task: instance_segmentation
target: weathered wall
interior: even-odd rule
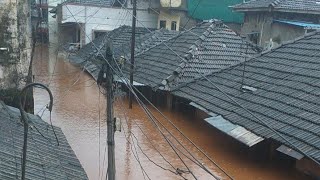
[[[306,30],[304,28],[291,25],[288,25],[274,22],[271,26],[272,31],[271,32],[271,38],[273,38],[273,41],[285,42],[286,41],[292,40],[300,36],[304,35]]]
[[[1,1],[0,8],[0,48],[3,48],[0,52],[0,89],[17,88],[24,84],[26,76],[27,76],[30,62],[31,42],[31,25],[30,27],[31,20],[29,10],[28,1],[26,0],[12,1],[7,0]]]
[[[282,18],[288,17],[287,16],[292,18],[288,20],[302,20],[306,21],[309,19],[303,18],[303,14],[298,16],[297,14],[289,16],[283,13],[279,14],[270,12],[258,12],[260,13],[252,12],[248,12],[245,16],[243,25],[241,29],[241,34],[245,35],[252,32],[260,32],[258,43],[260,45],[263,47],[266,47],[271,38],[278,43],[282,43],[286,41],[292,40],[296,38],[305,34],[305,30],[303,28],[291,25],[287,25],[278,23],[272,20]],[[315,18],[312,15],[309,20],[311,21]]]
[[[160,14],[158,18],[158,30],[160,27],[160,21],[166,21],[166,29],[171,30],[171,25],[174,20],[177,24],[176,23],[177,31],[179,31],[180,23],[180,16],[174,13],[172,13],[164,11],[160,11]]]

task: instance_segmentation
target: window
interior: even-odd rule
[[[94,39],[104,35],[106,34],[106,31],[94,31]]]
[[[162,28],[166,28],[166,21],[164,20],[160,20],[160,30]]]
[[[257,44],[258,44],[259,40],[260,33],[258,32],[252,32],[247,34],[248,38],[252,43]]]
[[[177,22],[176,21],[172,21],[171,24],[171,30],[175,30],[176,32],[177,28]]]

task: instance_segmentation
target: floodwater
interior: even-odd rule
[[[62,57],[58,57],[54,49],[43,45],[36,48],[33,72],[35,82],[40,82],[48,85],[54,95],[54,105],[52,115],[52,120],[54,125],[61,127],[71,146],[85,170],[90,180],[106,179],[107,162],[105,149],[106,145],[105,99],[96,84],[87,73],[69,63]],[[163,133],[179,150],[175,149],[190,170],[189,172],[186,167],[165,140],[136,102],[132,110],[128,109],[128,100],[124,97],[118,97],[115,102],[115,116],[121,120],[123,128],[121,132],[115,132],[116,178],[120,180],[165,179],[184,179],[173,173],[178,168],[182,170],[182,175],[187,179],[194,179],[190,171],[194,174],[197,179],[215,179],[209,174],[187,158],[182,153],[187,154],[167,132]],[[160,110],[197,145],[202,149],[220,166],[235,179],[249,180],[254,179],[268,180],[275,179],[308,179],[303,175],[291,168],[287,168],[282,163],[255,160],[248,156],[248,148],[212,128],[201,119],[195,119],[186,113],[173,112],[162,109]],[[190,152],[198,161],[209,169],[214,175],[224,179],[229,178],[205,157],[180,134],[158,113],[152,108],[148,106],[154,114]],[[42,116],[45,121],[49,121],[49,115],[48,111],[43,112],[43,109],[48,102],[48,96],[44,90],[35,89],[35,112]],[[142,175],[142,168],[145,173]],[[194,161],[189,154],[190,159]]]

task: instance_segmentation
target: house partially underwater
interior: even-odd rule
[[[192,28],[186,31],[178,32],[161,29],[155,31],[142,33],[136,40],[135,55],[134,81],[139,85],[149,87],[155,91],[158,90],[170,91],[172,87],[184,82],[190,81],[200,76],[225,68],[229,66],[243,61],[260,52],[260,48],[246,41],[225,25],[221,21],[215,20],[203,22]],[[96,79],[101,66],[96,60],[98,54],[105,51],[105,46],[107,43],[111,44],[116,61],[124,60],[120,64],[127,79],[130,73],[130,36],[131,32],[130,27],[124,26],[110,32],[106,35],[95,40],[90,44],[83,47],[76,55],[70,56],[70,61],[81,65]],[[144,31],[137,28],[138,32]]]
[[[320,96],[320,60],[320,32],[318,31],[288,42],[273,50],[265,52],[244,62],[226,68],[177,87],[173,92],[174,95],[185,99],[199,111],[206,114],[205,120],[217,129],[251,147],[263,142],[267,143],[266,150],[282,152],[292,158],[295,166],[300,170],[319,179],[320,175],[320,112],[319,108]]]
[[[78,159],[68,143],[66,138],[60,128],[51,125],[43,121],[39,116],[28,114],[29,122],[27,157],[25,179],[37,179],[64,180],[68,179],[87,180],[88,178]],[[21,179],[22,147],[23,147],[24,127],[20,117],[20,111],[17,109],[6,105],[0,100],[0,180],[14,180]],[[54,128],[59,144],[58,146],[52,127]]]

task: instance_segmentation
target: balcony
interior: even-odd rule
[[[187,5],[186,0],[160,0],[161,8],[161,9],[174,10],[179,10],[186,11],[187,9]]]

